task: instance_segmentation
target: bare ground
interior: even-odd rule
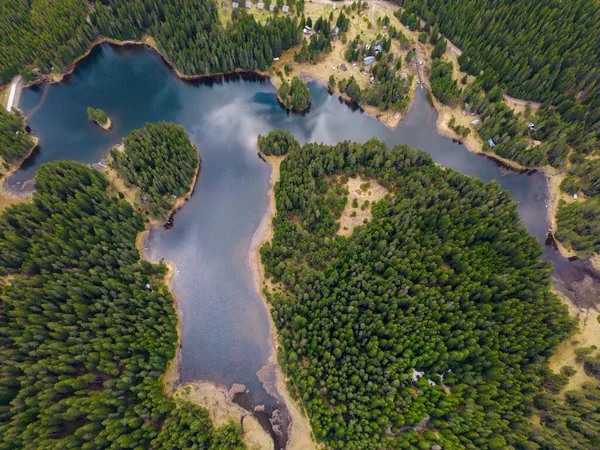
[[[174,395],[175,400],[180,399],[196,404],[208,409],[211,419],[215,426],[222,426],[230,419],[240,424],[242,428],[242,437],[249,449],[270,450],[275,447],[271,438],[252,415],[252,414],[233,402],[233,397],[240,386],[235,385],[228,391],[225,387],[212,382],[204,381],[194,381],[178,387]]]
[[[337,233],[338,235],[347,236],[351,235],[355,227],[363,224],[367,221],[370,221],[372,217],[372,203],[384,198],[389,192],[387,189],[380,185],[373,179],[364,179],[359,177],[349,179],[346,185],[349,192],[348,199],[340,219],[340,226]],[[358,207],[351,206],[356,199]],[[363,207],[366,201],[369,201],[368,207]]]
[[[549,368],[557,374],[563,366],[573,366],[578,372],[571,377],[567,386],[563,389],[562,393],[571,390],[579,388],[584,383],[588,381],[598,382],[595,378],[586,375],[582,363],[577,363],[575,352],[577,348],[589,347],[594,345],[600,349],[600,323],[598,320],[598,311],[594,308],[583,309],[578,309],[567,296],[559,292],[554,291],[568,307],[571,316],[578,318],[579,328],[579,332],[561,343],[549,361]]]

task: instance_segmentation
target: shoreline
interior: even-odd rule
[[[285,157],[267,156],[261,154],[266,162],[270,164],[271,168],[270,188],[268,192],[269,200],[269,206],[252,238],[248,255],[248,264],[252,274],[255,287],[265,307],[269,322],[271,345],[268,363],[256,373],[268,393],[272,392],[284,402],[290,416],[290,423],[288,427],[288,440],[286,450],[302,450],[317,449],[316,445],[312,438],[312,432],[308,417],[301,406],[293,400],[289,392],[286,377],[277,360],[277,349],[279,345],[278,333],[270,311],[272,307],[268,302],[263,289],[268,289],[260,254],[260,249],[266,242],[270,242],[273,237],[272,221],[276,212],[276,206],[274,194],[275,185],[279,181],[280,173],[280,165]]]
[[[107,122],[104,124],[99,123],[97,120],[93,119],[92,121],[99,127],[104,131],[109,131],[112,127],[112,122],[110,118],[111,117],[107,117]]]
[[[33,191],[29,191],[24,193],[19,193],[10,189],[8,185],[8,178],[20,168],[24,161],[28,159],[39,145],[39,138],[36,136],[30,136],[33,141],[33,145],[25,155],[15,164],[11,164],[8,170],[2,174],[2,178],[0,181],[0,214],[9,206],[23,202],[29,201],[32,199]]]
[[[241,435],[245,443],[251,448],[267,449],[272,450],[274,446],[271,436],[264,430],[256,418],[250,412],[233,402],[233,397],[239,390],[241,385],[234,385],[229,391],[225,386],[209,380],[194,380],[181,385],[181,355],[182,313],[173,286],[173,279],[176,273],[176,265],[170,261],[163,261],[167,268],[167,272],[162,280],[162,284],[172,296],[174,309],[177,320],[176,328],[177,338],[174,357],[167,362],[167,367],[159,379],[166,396],[174,401],[181,399],[208,410],[214,426],[219,427],[232,420],[240,425],[242,430]],[[146,224],[143,230],[136,237],[136,246],[141,258],[151,263],[157,264],[147,258],[144,251],[149,233],[154,228],[171,226],[176,213],[194,193],[201,167],[200,157],[198,166],[188,192],[178,197],[175,201],[166,221],[154,219]],[[119,191],[118,186],[111,182],[112,186]],[[114,171],[114,169],[107,169],[102,172]],[[125,199],[131,203],[131,199]]]

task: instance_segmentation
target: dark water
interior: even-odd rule
[[[24,90],[20,103],[34,134],[40,137],[40,151],[8,181],[15,187],[32,178],[41,163],[58,159],[73,159],[88,163],[98,162],[106,151],[132,130],[150,122],[166,120],[181,124],[198,147],[202,158],[202,167],[195,194],[176,215],[173,229],[153,229],[148,241],[147,257],[173,261],[178,270],[173,282],[182,310],[182,380],[207,379],[227,385],[242,383],[249,388],[255,404],[271,402],[255,374],[267,360],[269,352],[269,335],[267,314],[254,288],[247,260],[250,241],[268,205],[269,167],[256,156],[256,136],[277,127],[289,130],[302,142],[313,141],[333,143],[346,139],[361,141],[377,136],[389,145],[405,144],[426,150],[438,163],[486,181],[496,180],[517,199],[523,222],[542,243],[549,228],[546,219],[546,183],[542,174],[519,174],[504,170],[490,159],[470,153],[466,148],[438,135],[435,128],[437,114],[427,99],[426,91],[418,89],[413,106],[398,128],[391,130],[372,117],[350,109],[316,83],[309,83],[314,98],[310,113],[303,116],[289,114],[277,104],[275,88],[268,82],[231,77],[199,83],[183,82],[174,76],[156,53],[138,48],[121,48],[104,45],[95,49],[66,82],[50,86],[39,86]],[[554,262],[557,281],[568,288],[583,277],[586,270],[582,261],[568,262],[547,246],[543,257]],[[114,128],[107,133],[87,120],[86,106],[101,107],[112,118]]]

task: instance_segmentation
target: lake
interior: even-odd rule
[[[541,173],[519,174],[505,170],[490,159],[473,153],[436,132],[437,113],[427,99],[427,92],[419,87],[411,109],[398,127],[393,131],[374,118],[348,107],[318,83],[308,83],[314,98],[309,114],[301,115],[288,113],[277,103],[276,90],[269,82],[250,75],[235,75],[195,82],[184,82],[175,76],[156,52],[138,47],[117,47],[106,44],[95,48],[66,81],[52,85],[40,85],[23,90],[20,105],[34,134],[40,138],[39,150],[9,179],[9,185],[17,190],[28,185],[41,163],[61,159],[72,159],[90,164],[98,162],[106,152],[132,130],[144,126],[145,122],[173,121],[184,127],[199,150],[203,163],[194,195],[175,216],[172,229],[152,229],[147,242],[146,256],[152,260],[166,259],[173,262],[177,269],[173,284],[182,314],[182,380],[211,380],[227,386],[240,382],[249,388],[253,404],[273,404],[255,374],[267,362],[270,346],[268,314],[255,290],[248,262],[248,255],[251,239],[268,205],[270,166],[257,158],[256,137],[275,128],[283,128],[293,133],[300,142],[317,141],[332,144],[345,139],[363,142],[375,136],[392,146],[402,144],[425,150],[440,164],[486,181],[496,180],[516,198],[523,222],[542,243],[549,227],[546,218],[546,181]],[[544,258],[553,261],[558,286],[572,291],[588,272],[583,261],[568,262],[550,247],[545,247]],[[113,129],[106,133],[87,119],[87,106],[105,110],[113,122]]]

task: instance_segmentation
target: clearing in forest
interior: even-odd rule
[[[351,235],[355,227],[367,222],[372,218],[371,208],[373,203],[382,199],[390,192],[373,179],[366,179],[359,177],[355,178],[350,178],[346,184],[348,191],[348,200],[345,206],[340,219],[340,226],[337,232],[338,235],[347,236]]]

